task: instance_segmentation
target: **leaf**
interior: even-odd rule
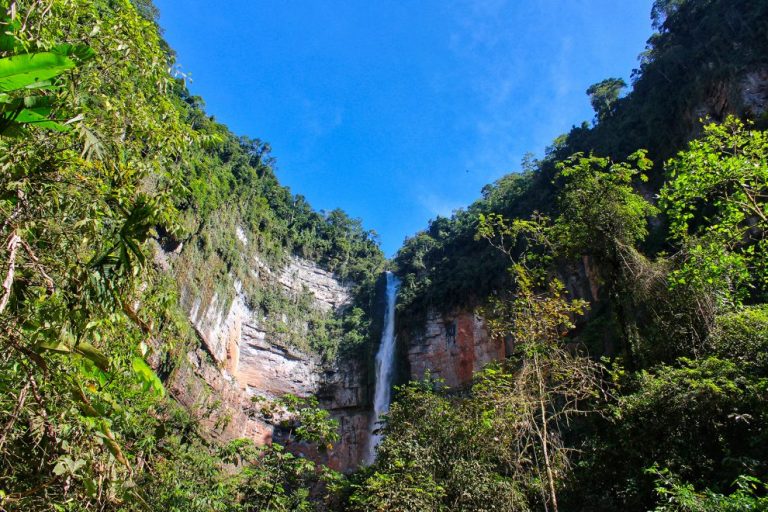
[[[36,345],[36,349],[39,351],[46,350],[61,353],[70,353],[71,351],[70,346],[64,342],[60,341],[55,342],[41,342]]]
[[[41,80],[43,81],[36,82],[26,86],[25,89],[30,90],[40,90],[53,91],[61,88],[61,86],[54,84],[53,80]]]
[[[81,468],[86,465],[86,461],[82,459],[73,460],[71,457],[65,456],[57,462],[53,470],[53,473],[58,476],[61,476],[67,473],[73,475]]]
[[[100,369],[104,371],[108,371],[110,362],[107,356],[105,355],[94,346],[87,342],[81,341],[75,346],[74,351],[78,354],[90,360]]]
[[[86,492],[92,498],[96,496],[97,492],[97,485],[95,479],[91,478],[84,478],[83,482]]]
[[[53,470],[53,473],[58,476],[60,476],[66,473],[67,471],[67,466],[64,461],[59,461],[55,466]]]
[[[40,52],[38,53],[17,55],[0,59],[0,91],[6,92],[16,90],[55,77],[76,66],[75,61],[64,55],[51,52]]]
[[[73,129],[69,126],[65,125],[52,120],[47,117],[50,113],[50,108],[46,107],[41,107],[34,109],[22,109],[15,118],[14,121],[21,124],[29,124],[37,127],[44,128],[60,132],[68,132]]]
[[[136,375],[145,383],[145,387],[153,390],[154,394],[160,397],[165,396],[165,390],[163,384],[149,365],[145,362],[143,358],[137,356],[132,359],[132,367]]]
[[[85,395],[85,394],[78,384],[73,384],[72,388],[73,396],[77,400],[81,403],[81,409],[84,416],[93,417],[101,417],[100,413],[96,410]]]
[[[123,453],[120,446],[117,442],[107,423],[102,420],[101,427],[101,431],[103,435],[106,446],[115,458],[130,470],[130,465]]]

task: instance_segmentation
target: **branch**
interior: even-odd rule
[[[18,418],[21,410],[24,406],[31,383],[28,380],[19,393],[16,405],[10,418],[3,428],[2,436],[0,434],[0,450],[1,450],[6,440],[8,434],[11,430]]]
[[[51,293],[55,290],[55,285],[53,279],[48,275],[37,257],[27,242],[20,238],[20,242],[23,246],[29,257],[32,261],[34,265],[42,276],[46,283],[48,291]]]
[[[9,253],[9,265],[7,274],[2,286],[5,291],[2,298],[0,301],[0,313],[3,312],[9,301],[15,273],[16,259],[18,248],[21,242],[21,239],[14,230],[8,241],[7,246]]]

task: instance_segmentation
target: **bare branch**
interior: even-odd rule
[[[15,231],[14,231],[9,238],[7,245],[9,255],[8,260],[9,262],[6,276],[2,286],[4,293],[2,299],[0,299],[0,313],[2,313],[9,302],[15,273],[16,259],[18,248],[21,242],[21,239]]]

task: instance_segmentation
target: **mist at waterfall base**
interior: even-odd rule
[[[386,275],[386,308],[384,318],[384,326],[380,346],[376,356],[375,367],[376,378],[373,411],[369,427],[370,437],[364,462],[367,466],[375,462],[376,448],[381,440],[381,434],[374,432],[380,427],[379,423],[381,416],[389,411],[395,349],[395,305],[398,288],[400,283],[393,273],[388,271]]]

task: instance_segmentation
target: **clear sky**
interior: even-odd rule
[[[270,142],[276,161],[280,182],[306,197],[316,209],[342,208],[380,234],[383,250],[391,257],[406,237],[426,227],[428,220],[466,206],[479,197],[482,186],[516,169],[526,151],[539,156],[554,138],[593,116],[585,91],[589,85],[608,77],[628,78],[651,31],[649,16],[652,0],[228,0],[157,0],[166,39],[176,51],[181,70],[191,76],[190,90],[205,99],[207,112],[236,132]]]

